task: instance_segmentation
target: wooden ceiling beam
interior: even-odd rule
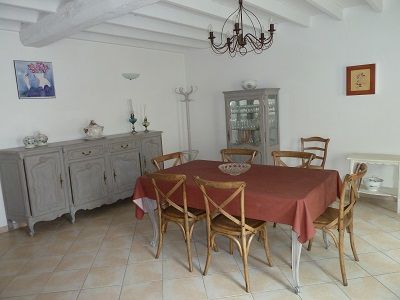
[[[23,8],[6,5],[0,4],[0,19],[4,19],[6,20],[23,22],[28,23],[36,23],[39,17],[39,12],[34,10],[26,9]]]
[[[56,12],[61,2],[61,0],[0,0],[0,4],[6,4],[22,8],[38,10],[40,11],[53,13]]]
[[[23,27],[20,33],[20,37],[22,44],[26,46],[39,47],[45,46],[50,44],[100,23],[123,15],[130,11],[137,9],[144,6],[153,4],[161,0],[73,0],[60,7],[57,12],[45,16],[36,23],[28,26]]]
[[[340,3],[336,0],[306,0],[306,2],[317,8],[319,10],[331,17],[338,20],[342,20],[343,18],[343,11],[344,9]]]
[[[378,12],[382,12],[383,10],[383,0],[366,0],[366,1],[371,8],[375,11]]]

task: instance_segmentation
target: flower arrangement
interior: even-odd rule
[[[48,71],[49,67],[45,64],[42,62],[38,62],[36,63],[32,63],[28,65],[28,69],[33,73],[46,73]]]

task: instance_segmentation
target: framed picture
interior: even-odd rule
[[[353,95],[358,95],[375,94],[376,64],[368,64],[366,65],[348,66],[346,74],[347,79],[346,82],[346,95],[350,96]]]
[[[18,95],[19,99],[26,99],[55,98],[55,91],[53,69],[51,62],[31,61],[26,61],[14,60],[14,64],[17,87]]]

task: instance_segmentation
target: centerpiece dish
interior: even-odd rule
[[[244,173],[248,171],[251,167],[251,165],[247,163],[225,163],[218,166],[218,168],[224,173],[228,174],[232,176],[236,176]]]
[[[378,191],[378,190],[381,186],[383,182],[383,179],[373,176],[364,179],[364,183],[366,187],[369,191]]]

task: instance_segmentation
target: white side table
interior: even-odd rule
[[[396,166],[397,177],[399,181],[397,187],[382,187],[377,191],[371,191],[365,188],[362,184],[359,192],[365,194],[380,196],[393,197],[397,198],[397,213],[400,213],[400,155],[376,154],[356,153],[352,153],[347,156],[347,158],[350,162],[350,173],[352,173],[354,169],[355,164],[358,163],[376,164],[385,165]]]

